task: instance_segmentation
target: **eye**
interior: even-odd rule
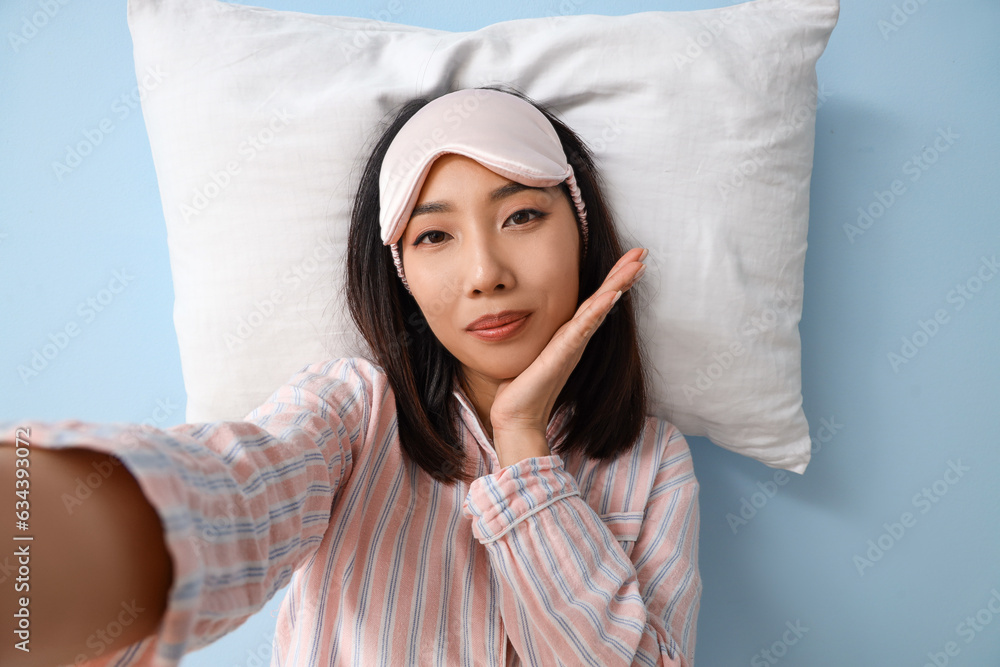
[[[515,225],[519,227],[527,224],[535,219],[544,218],[547,214],[534,209],[526,208],[515,212],[507,219],[514,222],[516,218],[523,221]],[[423,239],[435,235],[443,235],[446,233],[436,230],[430,230],[422,234],[415,239],[413,245],[436,245],[439,243],[423,243]],[[534,217],[530,219],[524,219],[529,215]]]
[[[423,239],[429,236],[439,234],[443,234],[443,232],[432,230],[422,234],[414,241],[413,245],[416,246],[421,244]],[[434,245],[433,243],[426,245]]]
[[[545,214],[539,211],[532,209],[521,209],[512,214],[508,219],[513,220],[523,214],[534,214],[535,218],[540,218],[545,216]],[[523,224],[530,222],[530,220],[526,220]]]

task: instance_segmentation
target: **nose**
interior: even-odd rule
[[[514,286],[514,278],[509,255],[499,237],[494,231],[487,231],[479,228],[465,236],[461,250],[463,257],[462,263],[465,286],[464,290],[467,295],[491,294],[498,290],[508,290]]]

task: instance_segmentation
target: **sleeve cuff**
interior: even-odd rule
[[[491,474],[482,476],[472,482],[463,507],[463,514],[473,520],[472,529],[475,536],[481,543],[486,544],[497,540],[523,520],[562,498],[580,494],[575,478],[564,469],[562,457],[554,455],[527,458]]]

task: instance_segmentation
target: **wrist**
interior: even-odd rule
[[[494,429],[494,445],[501,467],[507,467],[527,458],[546,456],[551,454],[545,432],[535,429],[526,429],[512,430]]]

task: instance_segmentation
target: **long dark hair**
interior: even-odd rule
[[[347,302],[352,318],[369,347],[375,363],[383,369],[395,396],[400,444],[405,456],[438,481],[450,485],[460,480],[470,484],[476,477],[467,469],[467,458],[457,431],[457,404],[453,399],[453,380],[461,370],[458,361],[435,337],[416,303],[398,277],[389,246],[381,243],[379,223],[379,174],[387,148],[400,129],[430,98],[411,99],[396,110],[371,148],[361,176],[352,211],[346,267]],[[573,408],[557,437],[566,436],[551,453],[561,455],[577,452],[601,460],[611,460],[631,450],[640,437],[647,408],[645,354],[639,342],[631,294],[635,287],[625,292],[589,341],[581,358],[555,402],[552,413],[568,402]],[[589,234],[587,251],[580,263],[578,306],[598,289],[624,251],[613,218],[602,195],[603,182],[585,143],[547,108],[510,86],[494,85],[481,87],[513,94],[534,105],[552,122],[574,172],[586,208]],[[568,198],[570,193],[565,182],[561,185]]]

